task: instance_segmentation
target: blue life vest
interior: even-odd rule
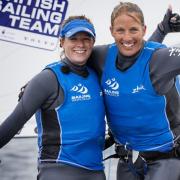
[[[116,44],[112,44],[109,48],[104,71],[102,78],[102,84],[103,90],[105,97],[105,101],[107,108],[107,112],[109,120],[108,123],[111,129],[116,141],[126,146],[127,148],[139,151],[168,151],[172,149],[173,143],[173,135],[171,131],[168,119],[166,113],[166,101],[165,96],[161,96],[156,93],[153,87],[150,79],[149,68],[149,62],[153,53],[156,48],[160,48],[165,47],[158,43],[150,42],[146,42],[144,48],[136,62],[128,69],[125,71],[121,71],[117,69],[116,65],[116,61],[118,50]]]
[[[56,162],[66,163],[67,164],[92,170],[100,170],[104,169],[103,162],[102,152],[104,148],[105,132],[105,113],[103,100],[102,91],[99,84],[98,78],[94,71],[88,68],[89,75],[85,78],[81,76],[71,72],[65,74],[61,72],[62,63],[58,62],[47,66],[46,68],[49,68],[56,74],[58,81],[64,92],[64,100],[63,104],[55,109],[56,115],[58,120],[60,131],[57,141],[60,147]],[[42,125],[43,123],[43,118],[41,115],[42,111],[40,110],[37,115],[38,132],[40,153],[44,147],[42,138],[44,129]],[[50,119],[48,123],[50,126],[51,122]],[[54,161],[52,158],[50,161]],[[42,161],[48,161],[47,159]],[[45,138],[49,138],[48,136]]]

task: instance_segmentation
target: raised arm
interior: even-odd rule
[[[149,41],[154,41],[162,43],[165,37],[168,33],[175,32],[180,32],[180,18],[179,14],[175,13],[172,13],[172,8],[173,7],[169,6],[165,14],[163,19],[158,25],[156,29],[153,33],[148,40]]]

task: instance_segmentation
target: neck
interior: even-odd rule
[[[124,71],[131,67],[136,61],[138,58],[144,46],[144,42],[143,40],[143,44],[140,50],[135,54],[131,56],[126,56],[122,55],[119,51],[118,56],[116,62],[117,68],[121,70],[122,71]]]
[[[88,74],[87,66],[85,65],[80,65],[74,64],[67,58],[63,59],[62,58],[62,62],[66,65],[64,66],[68,67],[69,71],[73,72],[81,76],[86,77],[87,77],[89,73]]]
[[[65,58],[61,61],[63,62],[72,69],[77,70],[81,70],[85,68],[86,68],[86,64],[80,65],[72,63],[68,58]]]

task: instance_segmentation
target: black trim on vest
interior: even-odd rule
[[[59,124],[57,115],[55,110],[49,110],[47,111],[42,111],[42,124],[43,128],[42,143],[41,159],[57,159],[60,149],[61,142],[60,141],[60,136],[61,130]]]

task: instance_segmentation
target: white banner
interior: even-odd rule
[[[59,32],[60,26],[65,16],[68,5],[68,1],[66,0],[9,0],[0,0],[0,40],[2,40],[16,43],[30,46],[48,50],[55,50],[58,42]]]

